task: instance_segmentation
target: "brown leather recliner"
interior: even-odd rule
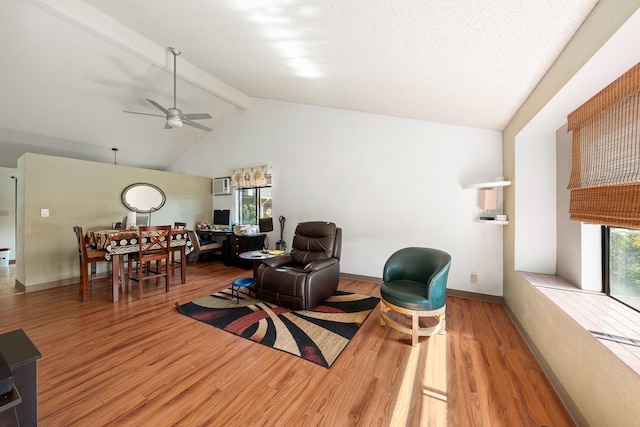
[[[342,230],[330,222],[314,221],[299,223],[296,228],[291,253],[263,260],[256,273],[256,290],[258,298],[282,306],[298,310],[309,310],[319,305],[335,292],[339,283]]]

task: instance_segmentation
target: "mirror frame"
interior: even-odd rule
[[[164,205],[166,201],[166,196],[162,189],[155,185],[148,183],[135,183],[126,187],[121,194],[121,198],[124,205],[131,211],[138,213],[150,213],[155,212],[161,209]],[[160,204],[156,206],[149,206],[149,208],[145,210],[143,205],[143,208],[136,207],[130,204],[131,202],[127,200],[127,193],[132,189],[138,187],[146,187],[156,191],[161,195],[162,200]]]

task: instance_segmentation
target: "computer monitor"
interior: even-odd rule
[[[260,218],[259,221],[259,229],[260,233],[263,233],[273,231],[273,220],[270,216],[269,218]]]
[[[228,228],[230,224],[230,210],[214,210],[213,217],[213,226],[217,226],[225,228]]]

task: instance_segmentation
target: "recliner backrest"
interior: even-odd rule
[[[340,255],[341,241],[341,230],[336,227],[335,223],[319,221],[312,221],[299,223],[296,228],[293,240],[291,254],[294,263],[300,265],[305,265],[310,262],[334,257],[339,259]]]

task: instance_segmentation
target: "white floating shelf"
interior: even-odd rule
[[[491,220],[487,220],[475,219],[474,221],[477,223],[481,223],[499,225],[508,225],[509,223],[509,221]]]
[[[511,181],[494,181],[492,182],[476,183],[467,185],[463,188],[470,189],[478,189],[487,188],[504,187],[509,186],[511,185]]]

